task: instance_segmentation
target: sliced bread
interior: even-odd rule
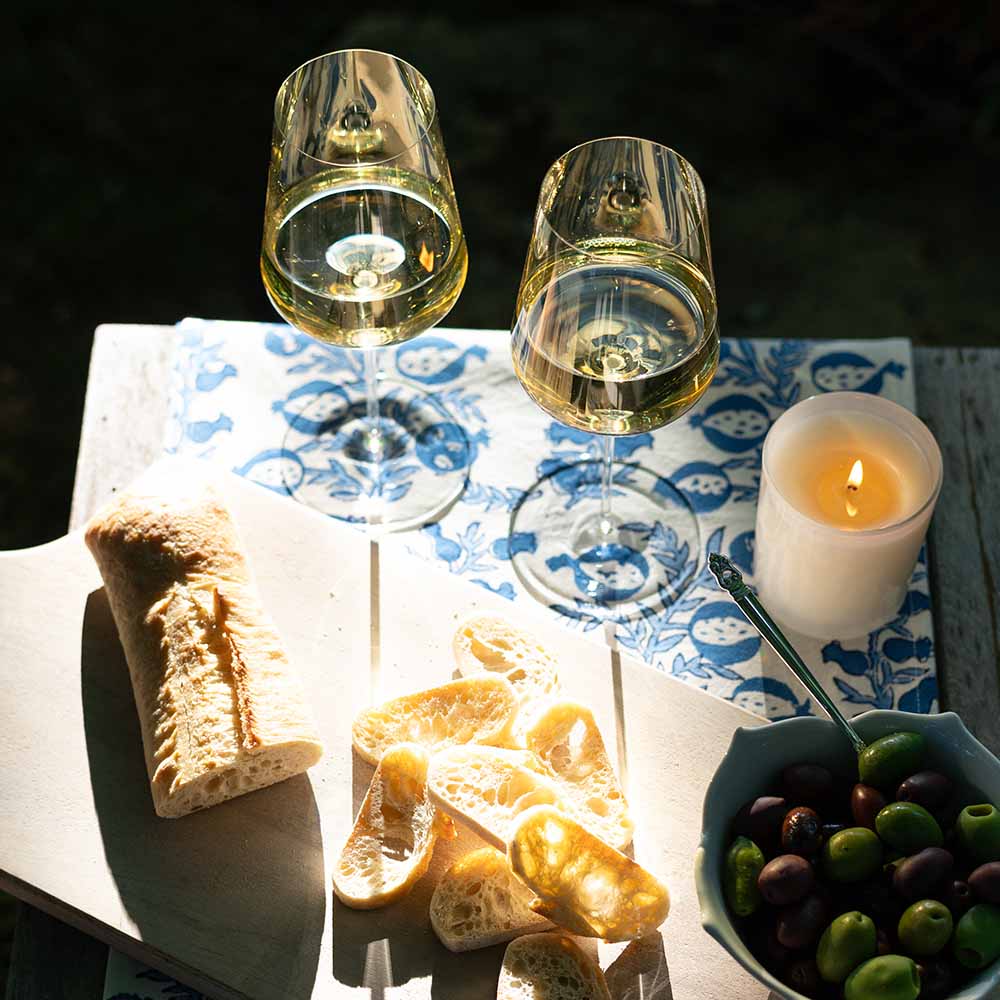
[[[512,724],[519,707],[511,685],[500,675],[484,674],[451,682],[443,685],[397,698],[362,712],[354,721],[352,735],[355,749],[368,762],[376,764],[388,747],[401,742],[415,743],[433,751],[460,744],[479,743],[502,745],[509,742]]]
[[[333,873],[333,888],[339,899],[352,908],[371,909],[386,905],[405,895],[427,870],[438,834],[455,835],[451,821],[438,814],[427,793],[428,756],[424,748],[411,744],[401,744],[392,747],[382,756],[351,832],[338,858]]]
[[[566,808],[575,819],[601,839],[621,851],[631,843],[634,827],[623,792],[607,755],[604,743],[591,711],[583,705],[569,701],[559,701],[542,710],[524,734],[524,743],[553,773]]]
[[[558,693],[559,683],[555,659],[533,635],[496,616],[477,616],[466,621],[456,631],[453,641],[453,652],[459,671],[465,676],[471,676],[483,671],[500,673],[510,682],[522,707]]]
[[[559,795],[543,766],[531,752],[472,745],[452,748],[434,755],[429,772],[428,783],[432,800],[442,810],[470,828],[495,848],[505,850],[513,822],[520,813],[536,804],[559,802]]]
[[[496,1000],[609,1000],[610,995],[604,976],[599,966],[568,937],[558,933],[541,933],[516,938],[506,949],[500,973]]]
[[[550,922],[530,909],[531,892],[511,874],[505,854],[491,847],[485,847],[468,854],[455,863],[440,879],[432,896],[429,913],[431,925],[440,941],[451,951],[460,952],[492,946],[525,934],[542,931],[551,927]]]
[[[669,892],[655,877],[639,865],[597,838],[574,820],[549,805],[539,805],[523,813],[513,827],[507,854],[512,870],[536,895],[531,907],[559,926],[579,935],[601,938],[612,942],[635,939],[652,932],[665,920],[669,910]]]

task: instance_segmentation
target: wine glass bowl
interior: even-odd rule
[[[532,534],[539,542],[534,552],[524,551],[514,565],[530,589],[550,603],[569,601],[626,614],[658,600],[667,602],[694,570],[691,558],[663,573],[643,554],[651,537],[689,555],[699,551],[698,525],[687,501],[665,480],[634,464],[614,466],[615,440],[650,432],[682,416],[706,391],[718,364],[719,337],[704,188],[692,166],[672,149],[643,140],[617,136],[582,144],[556,161],[544,179],[516,308],[511,345],[514,371],[529,396],[559,423],[598,435],[603,461],[581,463],[575,496],[552,488],[544,476],[516,511],[511,531]],[[610,578],[631,580],[628,586],[609,586]]]
[[[440,322],[456,303],[467,274],[467,251],[432,92],[425,78],[411,65],[387,53],[353,49],[330,53],[303,64],[282,83],[276,99],[261,259],[263,284],[278,314],[297,330],[337,348],[359,349],[347,383],[340,386],[350,397],[341,421],[322,421],[321,408],[293,423],[282,446],[291,451],[307,447],[335,463],[330,490],[312,488],[296,495],[336,516],[398,529],[428,520],[454,500],[464,483],[464,469],[450,469],[448,474],[421,464],[415,452],[418,435],[453,421],[436,398],[405,382],[393,385],[380,373],[375,350],[407,341]],[[302,430],[319,424],[324,428],[312,438]]]

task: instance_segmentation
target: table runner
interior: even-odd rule
[[[698,558],[699,570],[675,604],[634,620],[613,623],[619,645],[651,666],[771,719],[818,713],[816,704],[773,656],[704,567],[706,552],[721,552],[752,574],[754,522],[764,436],[776,417],[800,399],[821,392],[845,389],[875,393],[915,410],[911,344],[908,340],[804,341],[724,339],[718,373],[702,400],[688,415],[656,432],[617,440],[616,459],[640,465],[669,480],[689,500],[699,519],[704,552],[677,554],[667,538],[649,543],[665,559]],[[517,602],[532,601],[511,567],[510,512],[540,475],[560,468],[568,503],[578,482],[572,465],[597,453],[596,438],[553,421],[528,398],[512,373],[507,332],[438,329],[382,354],[385,373],[434,393],[465,434],[441,436],[445,452],[423,457],[447,474],[450,456],[471,463],[464,493],[439,521],[386,538],[382,544],[403,545],[441,568]],[[285,325],[188,319],[178,324],[164,451],[207,459],[276,491],[293,494],[325,484],[350,496],[372,487],[322,465],[306,452],[283,447],[289,423],[326,394],[360,399],[358,354],[319,343]],[[904,603],[893,620],[867,637],[840,637],[826,643],[795,637],[800,651],[847,716],[876,707],[928,712],[936,709],[937,689],[926,558],[922,551]],[[169,979],[112,954],[106,997],[188,996]],[[571,606],[549,609],[566,625],[604,641],[604,622]],[[531,545],[533,539],[520,537],[513,545]],[[392,486],[405,491],[405,478]]]

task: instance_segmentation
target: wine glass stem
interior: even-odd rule
[[[372,452],[376,453],[381,450],[381,437],[380,414],[378,394],[378,375],[379,369],[378,348],[366,348],[362,349],[366,400],[366,414],[368,426],[369,447]]]
[[[609,534],[613,528],[611,509],[613,472],[614,437],[610,435],[601,435],[602,449],[601,500],[601,530],[603,534]]]

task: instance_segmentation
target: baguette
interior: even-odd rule
[[[360,757],[375,765],[389,746],[403,742],[413,742],[433,751],[464,743],[504,744],[509,742],[512,723],[517,713],[517,702],[510,684],[500,676],[484,675],[455,681],[433,688],[397,698],[361,713],[355,720],[352,732],[353,744]]]
[[[552,704],[534,719],[524,738],[525,744],[552,772],[566,808],[575,819],[606,843],[622,851],[631,843],[634,829],[623,792],[608,758],[603,740],[590,710],[584,706],[570,701],[560,701]]]
[[[161,817],[176,818],[301,773],[321,759],[322,746],[297,679],[291,669],[274,626],[263,611],[230,514],[217,495],[206,487],[186,494],[183,486],[174,495],[125,493],[101,511],[87,525],[84,536],[100,570],[128,664],[140,725],[154,808]]]
[[[487,947],[508,941],[518,936],[551,928],[551,923],[530,909],[531,894],[512,874],[504,854],[491,847],[484,847],[461,858],[439,880],[431,900],[429,914],[432,927],[439,940],[451,951],[460,952]]]
[[[463,676],[471,676],[484,671],[500,673],[510,682],[523,709],[557,693],[560,687],[555,659],[531,634],[496,616],[478,616],[468,620],[459,627],[453,638],[453,652],[458,669]]]
[[[536,804],[559,802],[559,796],[543,765],[530,752],[481,746],[455,747],[435,755],[432,759],[428,779],[431,798],[440,809],[470,828],[489,844],[501,850],[506,850],[510,829],[518,814]]]
[[[597,937],[613,942],[637,939],[657,929],[666,918],[669,910],[669,895],[666,887],[639,865],[595,837],[575,821],[548,805],[540,805],[523,812],[513,829],[508,849],[508,856],[512,870],[536,895],[531,908],[567,930],[581,936]]]
[[[497,1000],[612,1000],[601,968],[569,938],[559,933],[540,933],[517,938],[506,948],[498,982]]]
[[[404,896],[426,872],[439,834],[455,835],[451,821],[437,813],[427,794],[428,757],[424,748],[411,744],[400,744],[387,750],[377,767],[352,830],[339,855],[333,875],[333,886],[338,899],[354,909],[372,909],[386,905]]]

